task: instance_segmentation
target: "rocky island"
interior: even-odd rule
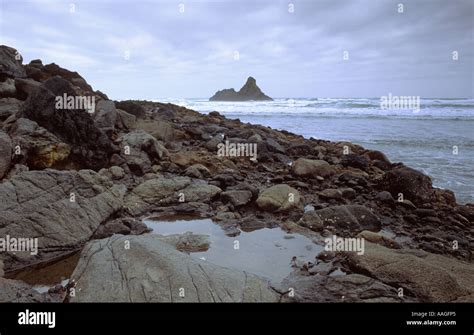
[[[217,92],[208,100],[212,101],[269,101],[273,100],[273,99],[264,94],[261,90],[256,83],[256,79],[252,77],[248,77],[247,81],[241,89],[237,93],[233,88],[229,89],[224,89]]]
[[[474,301],[474,266],[472,256],[474,237],[474,206],[458,204],[452,191],[432,187],[431,178],[403,164],[391,162],[382,152],[369,150],[352,143],[320,140],[226,118],[217,112],[203,114],[172,104],[144,101],[111,101],[104,93],[94,90],[78,73],[36,60],[24,65],[16,49],[0,45],[0,248],[0,302],[172,302],[177,301],[200,302],[457,302]],[[151,232],[145,219],[189,216],[210,219],[236,241],[249,232],[263,232],[260,239],[279,228],[288,241],[300,236],[310,243],[307,250],[319,250],[313,258],[304,261],[296,254],[282,260],[290,273],[281,281],[273,281],[247,270],[192,257],[194,251],[214,247],[205,235],[193,234],[163,235]],[[42,291],[33,288],[43,270],[67,259],[76,254],[74,262],[57,266],[67,280]],[[62,95],[94,97],[95,109],[92,114],[84,109],[56,109],[55,98]],[[244,156],[217,155],[217,147],[224,139],[230,143],[256,145],[256,161]],[[336,237],[364,240],[364,252],[324,250],[325,239]],[[212,98],[268,99],[257,87],[252,77],[239,93],[218,93]],[[37,253],[5,249],[6,240],[38,239]],[[277,255],[278,245],[270,245],[271,251],[261,256]]]

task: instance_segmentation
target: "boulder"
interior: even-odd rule
[[[119,139],[122,148],[121,155],[126,161],[128,166],[133,173],[137,175],[142,175],[151,171],[152,166],[163,158],[169,154],[165,147],[161,144],[152,136],[142,130],[136,130],[122,135]]]
[[[38,251],[36,255],[30,252],[4,253],[5,270],[9,270],[36,262],[42,262],[70,252],[79,248],[89,240],[99,225],[122,207],[125,190],[124,186],[115,186],[109,181],[91,170],[69,171],[58,171],[49,170],[23,172],[16,175],[0,184],[0,236],[7,236],[19,238],[38,238]]]
[[[20,77],[25,77],[26,75],[25,71],[22,65],[23,58],[16,49],[4,45],[0,45],[0,77],[4,77],[6,76],[11,78]]]
[[[342,198],[342,193],[340,190],[336,189],[328,188],[330,189],[326,189],[320,192],[318,192],[318,195],[324,198],[329,199],[338,199]]]
[[[394,198],[398,198],[399,193],[403,193],[403,198],[412,202],[416,205],[423,205],[424,203],[428,203],[432,200],[433,194],[432,182],[430,178],[417,170],[407,167],[401,167],[386,172],[383,177],[379,185],[380,188],[390,192]]]
[[[202,184],[192,184],[181,190],[180,189],[177,195],[182,194],[184,202],[204,202],[204,203],[208,202],[217,195],[223,191],[220,188],[214,185]],[[178,199],[178,196],[175,198]]]
[[[204,165],[200,164],[194,164],[190,166],[185,170],[185,175],[191,177],[200,179],[204,177],[209,177],[211,173],[210,172]]]
[[[258,207],[264,211],[275,212],[287,211],[294,208],[301,208],[301,200],[299,192],[295,189],[285,184],[279,184],[268,188],[261,192],[256,201]]]
[[[116,122],[117,118],[117,114],[118,114],[113,101],[107,100],[100,100],[95,107],[95,111],[93,115],[94,122],[96,126],[104,132],[110,137],[112,134],[115,127]]]
[[[249,77],[246,82],[244,86],[237,92],[233,89],[225,89],[217,92],[208,100],[213,101],[232,101],[263,100],[273,100],[273,99],[265,95],[257,85],[256,81],[253,77]]]
[[[323,160],[314,160],[302,158],[298,158],[292,165],[292,172],[295,176],[304,177],[311,177],[316,178],[317,176],[324,177],[329,177],[335,173],[334,167],[330,165],[330,164]]]
[[[334,206],[314,211],[314,215],[318,216],[323,223],[324,227],[331,226],[337,229],[343,229],[352,232],[359,232],[364,230],[377,231],[381,229],[381,223],[378,217],[372,213],[372,211],[364,206],[360,205],[342,205],[340,206]]]
[[[131,130],[135,128],[136,122],[136,118],[135,116],[120,109],[115,109],[117,110],[117,114],[116,127],[120,129],[127,130]]]
[[[70,298],[72,302],[278,302],[278,296],[269,286],[267,282],[254,275],[241,271],[220,267],[204,261],[194,259],[188,255],[177,250],[173,246],[162,241],[159,235],[150,234],[139,236],[122,236],[116,235],[104,240],[98,240],[88,243],[82,252],[79,262],[72,276],[76,283],[76,291],[81,292]],[[130,248],[124,248],[126,241],[130,244]]]

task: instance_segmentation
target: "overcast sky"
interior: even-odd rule
[[[418,95],[424,97],[474,97],[474,0],[327,0],[299,0],[193,1],[185,0],[137,1],[71,0],[63,1],[1,0],[0,43],[17,48],[26,62],[39,58],[45,63],[54,62],[67,69],[78,71],[94,88],[103,91],[112,99],[140,98],[145,99],[209,97],[218,89],[242,86],[248,76],[254,76],[263,91],[273,97],[379,97],[383,95]],[[403,13],[399,13],[398,3],[404,3]],[[453,61],[453,51],[458,51],[459,59]],[[290,12],[289,2],[294,4],[294,13]],[[343,60],[345,50],[350,58]]]

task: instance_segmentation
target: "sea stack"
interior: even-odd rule
[[[269,100],[268,101],[274,100],[263,93],[256,83],[256,79],[249,76],[244,86],[237,92],[233,88],[229,89],[224,89],[216,92],[209,100],[212,101],[263,101]]]

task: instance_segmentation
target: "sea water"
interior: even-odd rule
[[[307,137],[335,141],[349,141],[363,146],[368,149],[380,150],[385,153],[392,162],[402,162],[431,176],[436,187],[452,189],[459,203],[474,203],[474,99],[420,99],[420,110],[398,109],[382,109],[380,98],[285,98],[272,101],[252,102],[211,102],[206,99],[159,99],[155,101],[175,103],[203,113],[217,111],[229,118],[237,118],[244,122],[269,126],[275,129],[282,129]]]

